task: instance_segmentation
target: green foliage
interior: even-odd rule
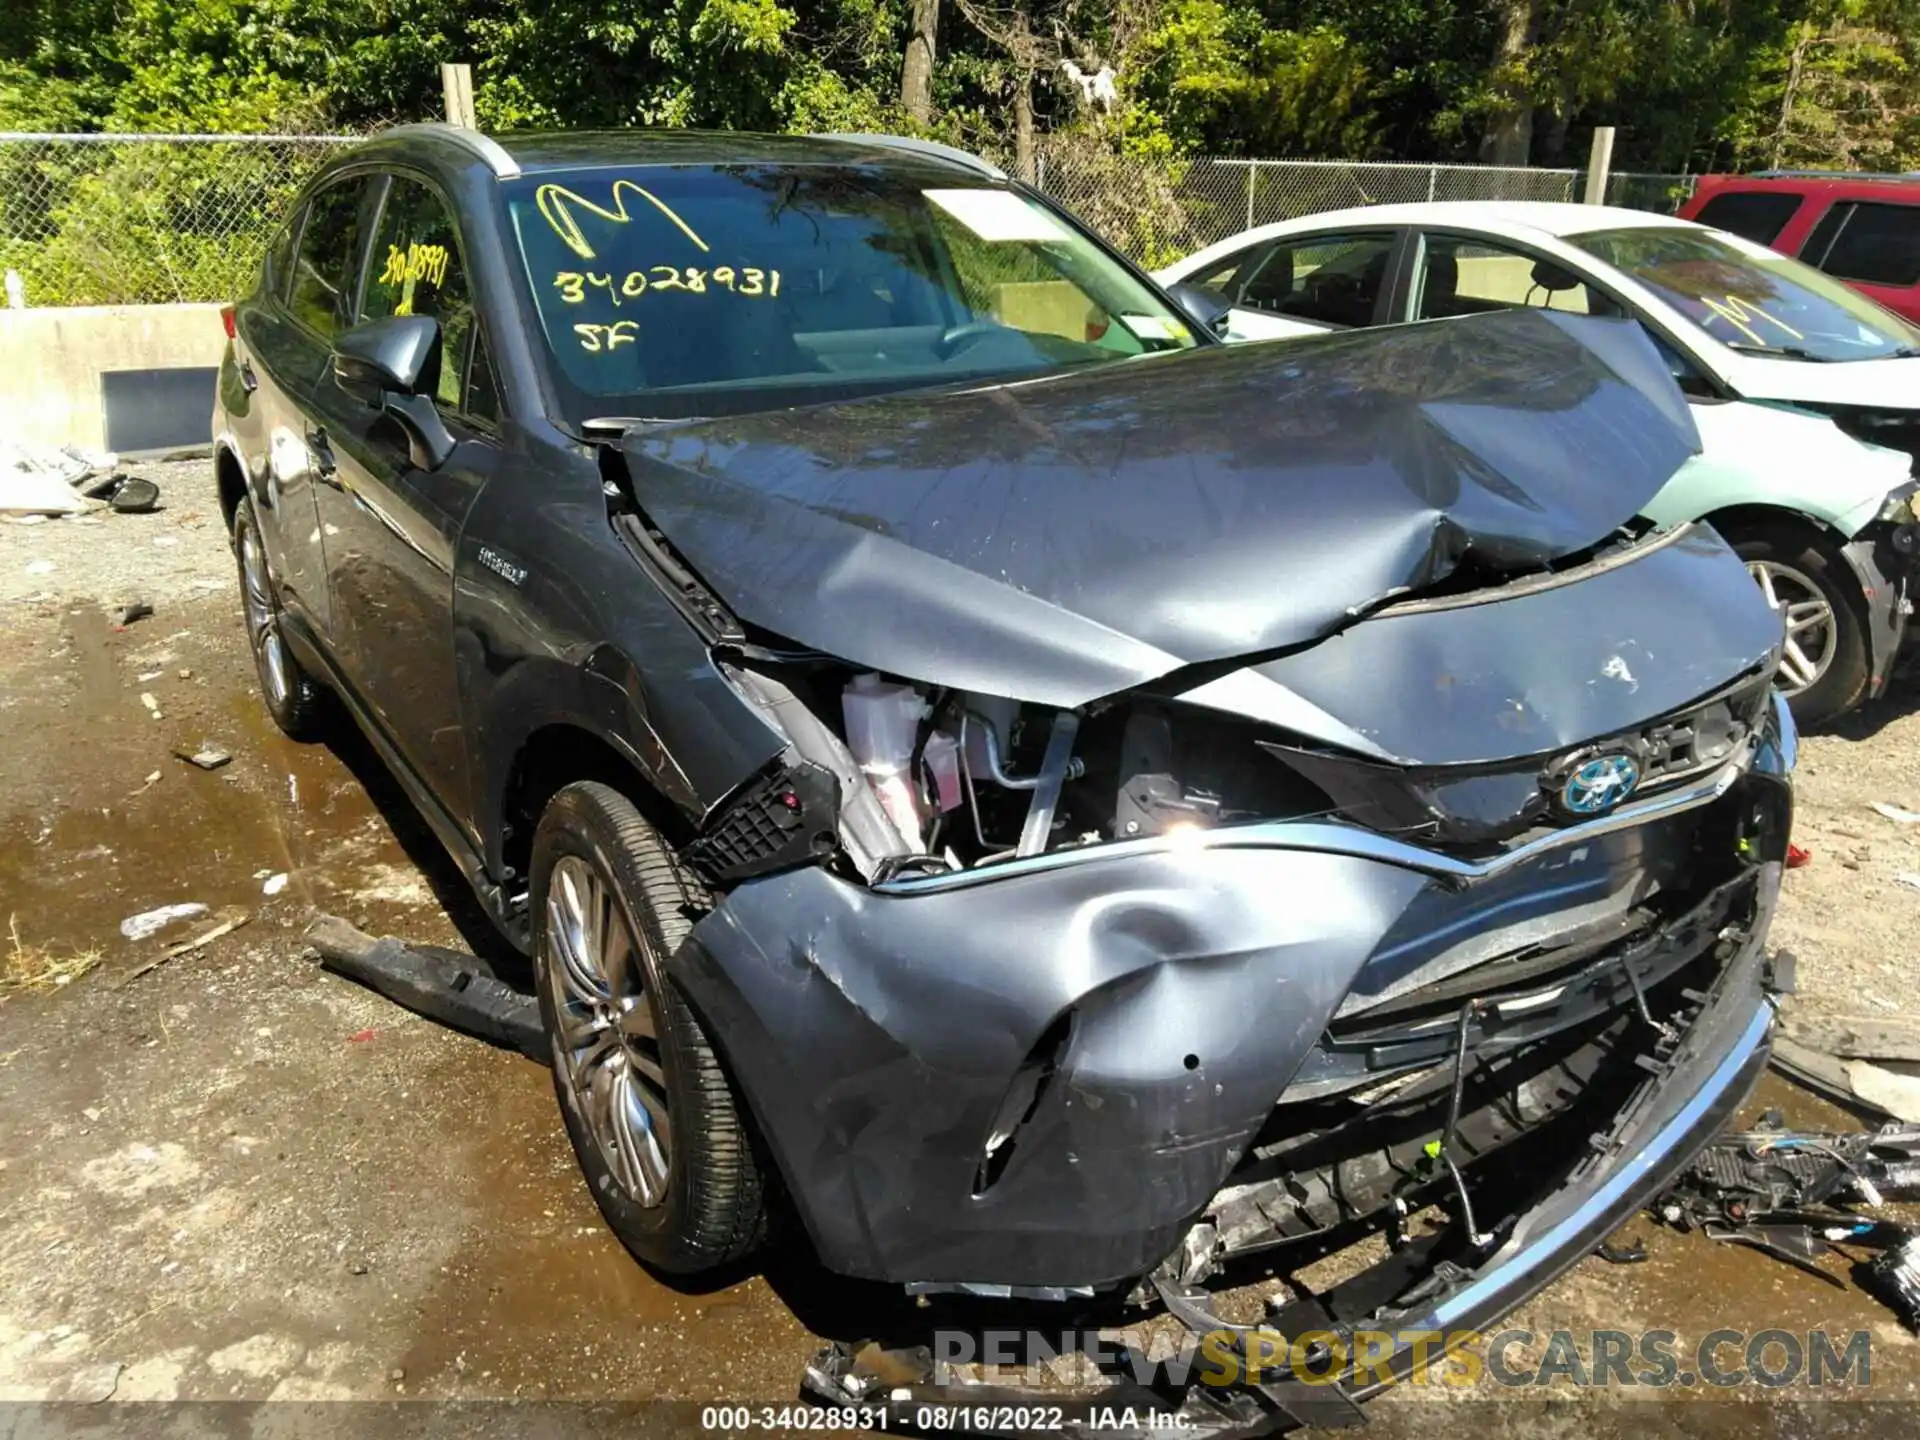
[[[1187,242],[1210,200],[1186,193],[1180,159],[1193,155],[1471,160],[1495,126],[1542,164],[1579,165],[1593,125],[1618,126],[1617,167],[1669,171],[1771,163],[1904,169],[1920,165],[1920,0],[941,0],[930,135],[1012,159],[1017,100],[1032,114],[1038,162],[1111,211],[1093,218],[1139,253],[1159,257]],[[801,130],[914,130],[898,100],[909,0],[211,0],[0,0],[0,129],[218,132],[356,130],[438,114],[441,60],[471,62],[480,123],[493,130],[671,125]],[[276,206],[297,176],[249,173],[233,151],[208,151],[210,169],[133,147],[53,158],[0,149],[0,262],[23,267],[36,297],[116,298],[107,274],[133,275],[157,293],[218,293],[228,268],[251,265],[205,218],[218,204]],[[1089,72],[1112,65],[1119,94],[1111,107],[1092,107],[1065,79],[1068,60]]]
[[[1010,102],[1024,73],[1040,131],[1091,130],[1122,151],[1164,144],[1181,153],[1469,159],[1492,118],[1522,104],[1532,112],[1534,162],[1579,162],[1587,128],[1603,122],[1622,128],[1617,163],[1664,169],[1766,159],[1905,165],[1920,161],[1920,0],[944,0],[935,77],[936,133],[997,150],[1010,145]],[[225,131],[369,126],[436,112],[441,59],[473,62],[479,115],[493,129],[659,124],[784,128],[901,125],[897,86],[910,0],[615,0],[9,0],[0,33],[0,126]],[[1060,81],[1059,59],[1116,63],[1123,101],[1116,115],[1090,116]],[[1526,17],[1529,41],[1506,58],[1497,54],[1504,16]],[[1024,60],[1011,52],[1006,34],[1021,17],[1035,44]]]

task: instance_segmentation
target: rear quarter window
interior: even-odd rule
[[[1693,218],[1696,222],[1724,230],[1761,244],[1771,245],[1804,201],[1802,196],[1788,192],[1735,191],[1718,194],[1707,201]]]

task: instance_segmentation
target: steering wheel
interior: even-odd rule
[[[971,321],[954,326],[943,332],[935,347],[937,357],[943,361],[952,359],[971,344],[1005,331],[1007,327],[993,321]]]

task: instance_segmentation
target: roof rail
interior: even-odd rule
[[[431,136],[451,141],[464,147],[486,163],[497,177],[503,179],[518,178],[522,173],[518,164],[498,142],[476,130],[443,122],[423,122],[406,124],[382,130],[370,138],[377,139],[411,136]]]
[[[955,147],[933,141],[911,137],[874,133],[829,133],[813,135],[815,139],[879,146],[946,160],[995,179],[1007,180],[1005,172],[979,156]]]
[[[1920,180],[1920,171],[1894,172],[1867,172],[1821,169],[1770,169],[1753,173],[1749,178],[1807,178],[1853,180],[1884,180],[1907,181]]]

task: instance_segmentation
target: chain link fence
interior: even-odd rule
[[[1039,186],[1081,215],[1139,263],[1157,267],[1241,231],[1311,213],[1378,204],[1468,200],[1577,201],[1584,197],[1585,172],[1576,170],[1343,161],[1199,159],[1149,160],[1062,146],[1043,150],[1039,157]],[[1670,214],[1693,193],[1692,176],[1616,173],[1609,175],[1607,204]]]
[[[0,270],[17,271],[27,304],[50,306],[223,300],[241,292],[294,194],[313,170],[352,137],[313,136],[67,135],[0,133]]]
[[[18,272],[27,304],[41,306],[223,300],[241,292],[290,200],[314,169],[354,136],[57,135],[0,133],[0,269]],[[1198,159],[1151,160],[1055,139],[1040,154],[1040,186],[1075,210],[1135,259],[1156,266],[1246,228],[1312,212],[1378,203],[1471,199],[1576,200],[1584,191],[1580,171],[1362,162]],[[1609,179],[1608,203],[1669,212],[1692,192],[1692,180],[1681,176],[1616,174]]]

